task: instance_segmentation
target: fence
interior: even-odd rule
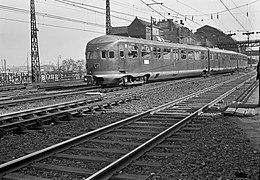
[[[51,82],[67,80],[76,80],[83,79],[84,75],[84,72],[60,72],[50,71],[46,71],[41,73],[41,82]],[[31,78],[31,74],[20,72],[14,73],[9,72],[7,73],[0,73],[0,86],[11,85],[16,85],[23,84],[28,83],[26,84],[32,83]]]

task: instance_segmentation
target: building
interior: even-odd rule
[[[167,41],[174,43],[191,44],[195,45],[195,41],[194,36],[191,30],[184,26],[184,25],[183,21],[180,21],[180,23],[175,22],[174,23],[172,19],[166,19],[168,20],[163,20],[158,22],[158,25],[163,32],[163,38]]]
[[[210,47],[218,47],[218,44],[225,43],[234,43],[236,42],[232,37],[217,29],[213,27],[206,25],[200,28],[194,33],[195,35],[197,45],[205,46]],[[238,47],[230,47],[225,49],[229,50],[239,52],[239,51]]]
[[[161,31],[159,26],[158,26],[154,23],[144,21],[136,17],[132,23],[128,26],[116,27],[112,27],[111,32],[111,34],[116,35],[122,36],[126,36],[145,39],[150,39],[162,41],[162,31]],[[151,30],[152,28],[152,32]]]

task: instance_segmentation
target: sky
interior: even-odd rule
[[[205,25],[210,25],[222,31],[227,34],[232,33],[237,33],[232,37],[236,40],[247,40],[247,36],[243,35],[244,32],[256,32],[250,36],[250,40],[260,39],[260,34],[255,34],[260,31],[260,0],[131,0],[110,0],[111,18],[111,26],[128,26],[136,17],[149,22],[152,15],[157,21],[168,18],[177,21],[183,20],[185,26],[195,31],[199,28]],[[92,39],[99,36],[105,35],[105,14],[106,0],[35,0],[36,17],[38,32],[38,40],[40,59],[41,65],[57,65],[58,57],[60,62],[64,59],[69,59],[80,60],[85,59],[85,48],[87,43]],[[7,66],[26,66],[28,61],[30,63],[30,16],[29,12],[30,8],[30,0],[0,0],[0,60],[5,59]],[[3,64],[0,63],[0,70]]]

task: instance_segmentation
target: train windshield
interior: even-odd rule
[[[87,59],[98,59],[98,52],[96,51],[91,51],[87,52]]]

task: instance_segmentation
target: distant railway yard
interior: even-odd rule
[[[149,180],[162,179],[257,179],[259,175],[260,160],[259,151],[255,150],[245,133],[238,126],[234,119],[224,114],[227,107],[235,101],[243,101],[255,81],[255,71],[246,70],[232,74],[226,74],[213,76],[182,79],[170,81],[154,82],[141,85],[125,87],[110,87],[102,88],[98,86],[83,86],[66,89],[54,90],[36,89],[27,87],[17,90],[2,91],[0,95],[0,128],[1,132],[0,155],[0,179],[123,179],[145,179]]]

